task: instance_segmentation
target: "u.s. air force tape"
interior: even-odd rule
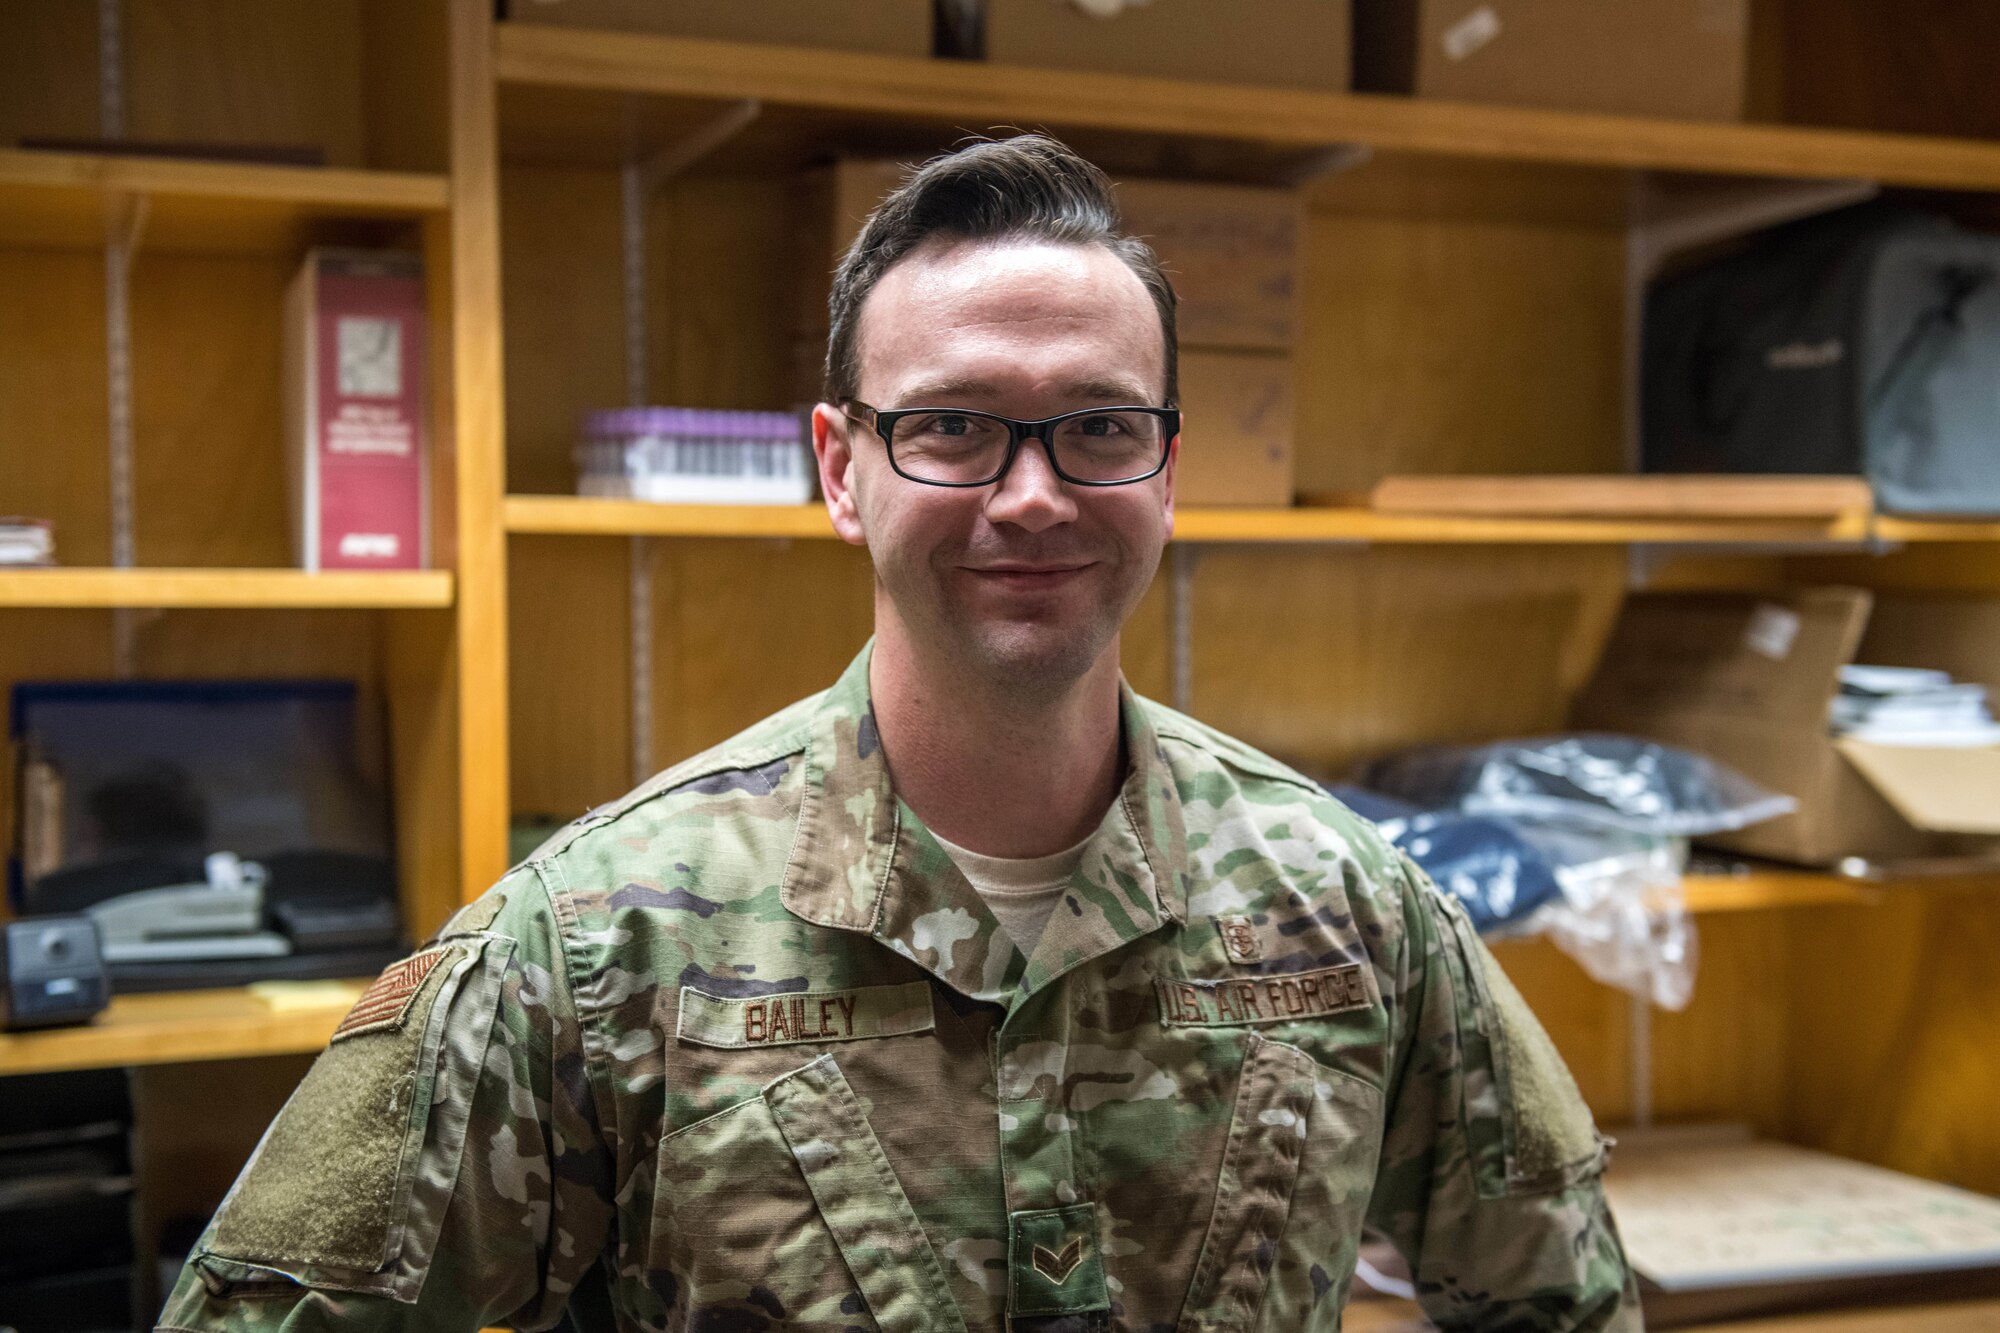
[[[1162,1024],[1169,1026],[1230,1026],[1301,1021],[1372,1006],[1375,993],[1368,969],[1358,963],[1308,972],[1211,981],[1156,979]]]
[[[716,1047],[735,1048],[865,1039],[929,1031],[934,1028],[930,983],[918,981],[905,984],[741,998],[716,997],[684,985],[680,993],[678,1036],[682,1041]]]

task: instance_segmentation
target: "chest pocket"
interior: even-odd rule
[[[1235,1097],[1207,1231],[1176,1333],[1230,1333],[1249,1329],[1296,1330],[1337,1327],[1352,1271],[1378,1159],[1382,1120],[1382,1094],[1361,1078],[1322,1066],[1304,1051],[1251,1032]]]
[[[867,1120],[862,1105],[830,1054],[767,1083],[760,1095],[679,1130],[662,1141],[655,1190],[648,1284],[666,1300],[668,1328],[861,1326],[871,1317],[882,1333],[966,1333],[941,1264]]]

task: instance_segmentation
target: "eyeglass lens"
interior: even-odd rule
[[[924,480],[965,484],[992,480],[1005,464],[1011,430],[1004,420],[968,411],[915,412],[893,422],[890,445],[896,465],[906,474]],[[1166,443],[1163,419],[1148,413],[1109,411],[1064,419],[1049,429],[1057,470],[1073,480],[1111,483],[1141,477],[1157,469]]]

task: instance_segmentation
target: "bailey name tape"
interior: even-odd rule
[[[1371,1007],[1376,1000],[1368,969],[1359,963],[1301,973],[1206,981],[1156,979],[1162,1024],[1169,1026],[1232,1026],[1300,1021]]]
[[[677,1034],[681,1041],[714,1047],[735,1048],[865,1039],[931,1031],[934,1026],[929,982],[918,982],[834,991],[789,993],[749,998],[716,997],[690,987],[682,987]]]

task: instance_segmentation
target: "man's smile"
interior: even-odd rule
[[[1050,590],[1064,586],[1094,567],[1095,562],[1058,564],[1037,564],[1015,563],[962,567],[983,585],[1023,592]]]

